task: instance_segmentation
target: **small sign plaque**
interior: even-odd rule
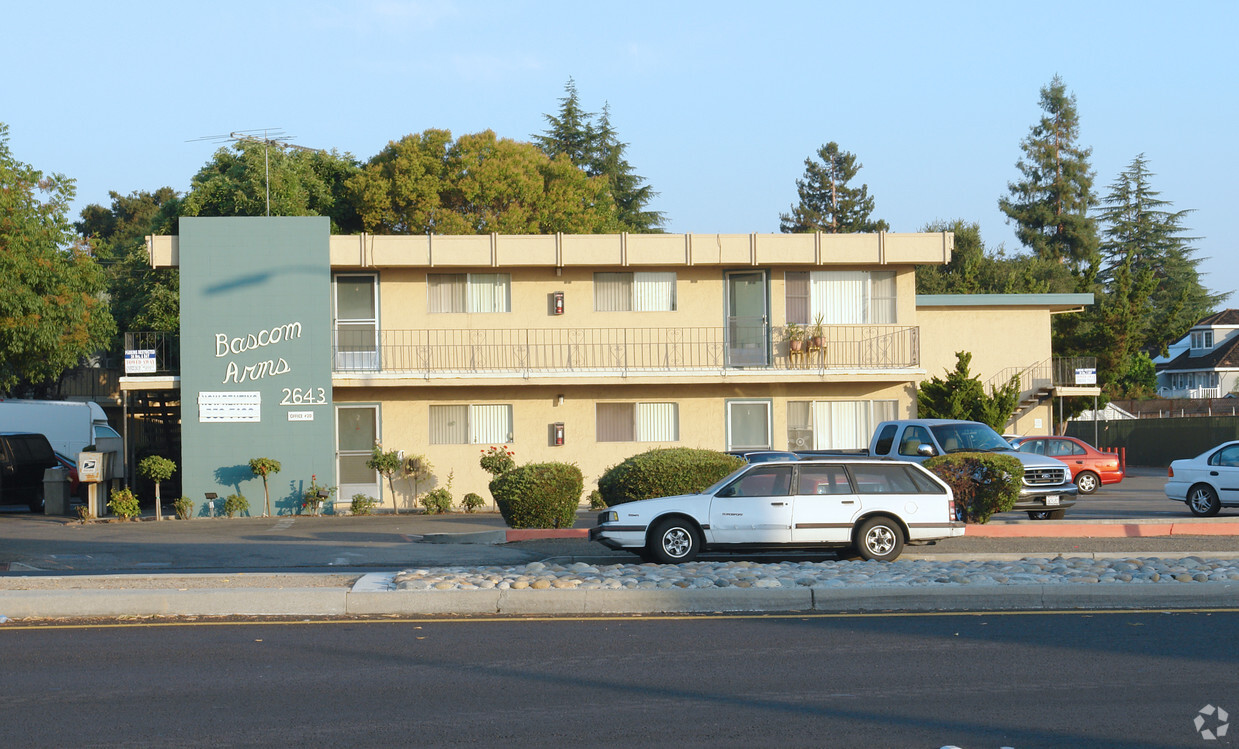
[[[314,421],[314,411],[288,411],[288,421]]]
[[[237,391],[207,392],[199,392],[197,399],[200,423],[230,422],[261,422],[261,393],[257,391]]]

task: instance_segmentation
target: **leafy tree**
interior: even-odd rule
[[[154,482],[155,488],[155,507],[157,520],[162,520],[162,508],[160,486],[162,482],[170,479],[177,469],[174,461],[157,455],[150,455],[142,460],[138,465],[138,474]]]
[[[76,238],[66,214],[75,193],[73,180],[59,174],[47,175],[16,159],[8,146],[8,126],[0,122],[0,276],[4,281],[4,293],[0,295],[0,393],[12,393],[20,386],[46,386],[85,357],[105,348],[116,327],[103,299],[104,278],[87,245]]]
[[[659,232],[665,219],[663,212],[646,210],[646,206],[657,195],[641,176],[637,175],[625,155],[628,144],[621,141],[611,121],[609,105],[605,104],[600,115],[583,111],[573,78],[568,79],[558,115],[544,115],[549,127],[543,134],[533,136],[534,143],[552,159],[563,156],[591,177],[605,177],[621,223],[625,230],[642,233]]]
[[[492,131],[462,136],[454,142],[448,130],[428,130],[418,135],[411,135],[390,144],[349,180],[347,189],[365,231],[401,234],[475,234],[496,232],[510,234],[605,233],[623,230],[604,179],[590,178],[564,158],[552,160],[532,144],[497,138]]]
[[[230,147],[219,149],[211,160],[191,179],[191,188],[181,204],[180,216],[263,216],[268,214],[268,179],[269,184],[270,216],[327,216],[331,218],[333,232],[349,233],[360,229],[359,221],[353,204],[344,198],[345,185],[358,171],[359,167],[351,156],[334,151],[324,152],[249,141],[237,141]]]
[[[81,236],[91,242],[99,262],[104,267],[111,310],[119,331],[175,331],[179,329],[179,274],[176,269],[151,269],[145,239],[150,234],[175,234],[179,202],[176,192],[171,187],[163,187],[153,192],[137,191],[124,196],[112,191],[110,207],[92,204],[83,209],[74,227]],[[120,351],[119,340],[113,349]]]
[[[261,477],[263,482],[266,506],[264,517],[271,515],[271,506],[269,497],[268,482],[268,476],[280,472],[282,467],[280,462],[274,459],[261,457],[251,459],[248,464],[253,474]]]
[[[392,497],[395,513],[399,515],[399,501],[394,489],[394,476],[402,471],[403,461],[398,450],[383,451],[381,444],[376,442],[372,449],[372,456],[367,462],[366,467],[382,474],[387,480]]]
[[[927,232],[951,231],[955,238],[951,261],[944,265],[923,265],[917,267],[917,294],[1002,294],[1025,293],[1062,293],[1075,291],[1076,283],[1068,269],[1060,263],[1044,260],[1033,255],[1007,255],[1001,246],[992,252],[987,249],[981,236],[979,224],[958,219],[950,222],[939,221],[928,224],[921,230]]]
[[[889,225],[884,221],[870,218],[874,208],[874,198],[868,194],[867,185],[862,183],[858,188],[849,185],[862,167],[855,155],[839,149],[838,143],[830,142],[818,149],[816,162],[812,157],[806,158],[804,176],[796,181],[799,203],[792,206],[790,213],[780,215],[780,230],[785,233],[820,231],[828,233],[876,232],[889,230]]]
[[[956,352],[957,362],[955,369],[947,373],[945,380],[935,376],[919,385],[917,394],[918,414],[922,418],[964,419],[988,424],[996,430],[1001,431],[1014,412],[1019,400],[1020,382],[1017,375],[1000,388],[992,388],[989,395],[985,394],[983,385],[978,377],[971,375],[969,369],[972,353]]]
[[[1088,161],[1092,150],[1077,145],[1079,125],[1075,97],[1068,94],[1060,77],[1055,76],[1049,85],[1040,90],[1040,105],[1045,114],[1020,144],[1024,155],[1016,164],[1024,179],[1008,184],[1010,196],[999,200],[999,207],[1016,226],[1017,237],[1040,258],[1064,262],[1080,275],[1096,263],[1098,243],[1096,223],[1088,214],[1095,201],[1092,191],[1093,173]]]

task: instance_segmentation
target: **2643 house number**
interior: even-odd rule
[[[282,388],[283,397],[279,405],[303,405],[326,404],[327,401],[324,388],[320,387],[316,388],[313,387],[309,388]]]

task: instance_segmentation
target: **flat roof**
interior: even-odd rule
[[[1030,293],[1028,294],[960,294],[916,295],[916,307],[1037,307],[1060,311],[1094,304],[1094,295],[1090,293],[1048,293],[1042,294]]]

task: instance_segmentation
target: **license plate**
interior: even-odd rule
[[[1060,504],[1060,497],[1056,495],[1045,497],[1045,504],[1048,506],[1056,506]]]

